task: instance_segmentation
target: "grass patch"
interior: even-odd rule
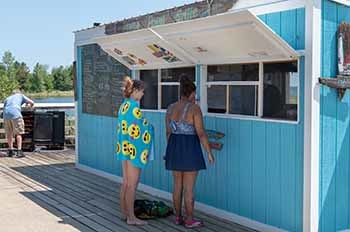
[[[72,91],[53,91],[49,92],[45,91],[44,92],[34,93],[23,93],[30,98],[38,98],[55,97],[72,97],[74,96],[74,92]]]

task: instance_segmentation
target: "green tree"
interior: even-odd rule
[[[30,71],[27,65],[23,62],[20,63],[16,61],[14,64],[15,70],[16,71],[15,78],[18,83],[20,89],[22,89],[26,91],[28,90],[27,87],[27,83],[30,77]]]
[[[2,63],[0,63],[0,75],[6,75],[6,69],[4,64]]]
[[[6,66],[4,67],[8,70],[11,66],[13,66],[15,62],[15,58],[10,51],[5,51],[5,52],[2,58],[2,63]]]
[[[15,81],[16,70],[15,69],[15,58],[10,51],[5,51],[5,52],[2,58],[2,64],[4,67],[6,72],[7,78],[11,81]]]
[[[4,72],[0,72],[0,101],[2,101],[8,96],[9,96],[14,89],[17,88],[17,83],[10,80]]]
[[[29,83],[28,83],[27,87],[30,92],[41,92],[45,90],[45,79],[46,79],[48,75],[47,70],[47,66],[37,63],[34,68],[33,71],[33,72],[29,79]]]
[[[53,78],[54,89],[62,91],[66,91],[74,89],[73,88],[73,70],[72,66],[65,67],[61,66],[53,68],[51,74]]]
[[[48,75],[47,76],[44,81],[45,89],[50,92],[51,91],[54,89],[53,78],[54,77],[50,74]]]

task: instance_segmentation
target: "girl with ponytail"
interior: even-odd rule
[[[139,106],[139,102],[142,98],[144,94],[144,83],[139,80],[133,80],[129,77],[124,78],[123,92],[124,100],[119,109],[118,114],[117,145],[116,151],[118,160],[122,160],[123,176],[123,181],[120,196],[120,204],[121,210],[126,220],[127,224],[132,225],[145,225],[148,223],[135,217],[134,210],[134,205],[135,195],[138,184],[141,171],[148,163],[148,161],[152,159],[154,133],[153,128],[143,116]]]

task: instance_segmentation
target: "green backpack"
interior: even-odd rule
[[[159,217],[166,217],[172,214],[173,213],[173,209],[165,204],[164,202],[160,201],[140,200],[135,200],[134,205],[134,210],[136,217],[140,218],[141,219],[153,219]]]

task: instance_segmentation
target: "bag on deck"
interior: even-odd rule
[[[173,212],[172,208],[171,208],[161,201],[140,200],[135,200],[134,205],[134,211],[136,216],[140,219],[153,219],[159,217],[166,217],[172,214]]]

